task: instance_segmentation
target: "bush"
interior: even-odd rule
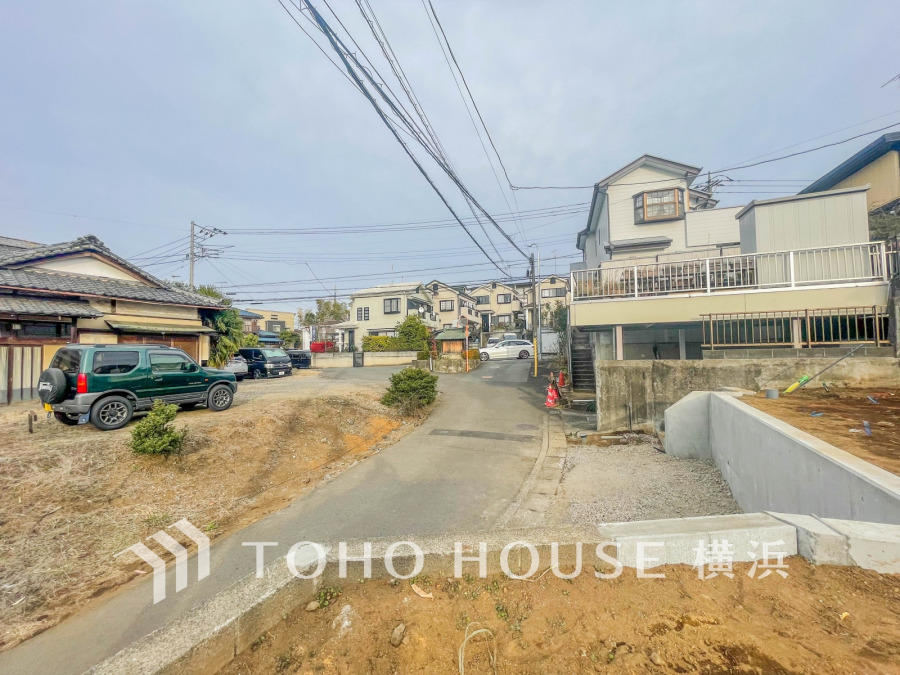
[[[429,336],[429,331],[427,327],[419,317],[415,315],[409,315],[402,322],[398,323],[396,327],[398,344],[401,345],[395,349],[399,351],[406,350],[419,350],[427,348],[427,344]]]
[[[470,360],[474,359],[478,359],[480,355],[479,349],[469,349],[464,352],[465,357]]]
[[[408,368],[390,376],[390,387],[380,401],[387,406],[396,406],[404,413],[414,412],[424,406],[432,403],[436,398],[437,394],[436,385],[438,378],[427,371],[415,368]]]
[[[427,360],[429,359],[431,355],[429,351],[427,350],[422,350],[417,353],[417,360]]]
[[[135,453],[156,455],[160,454],[167,455],[180,451],[183,445],[187,430],[178,431],[168,424],[177,416],[178,408],[175,404],[166,404],[157,398],[147,416],[135,425],[132,432],[131,447]]]

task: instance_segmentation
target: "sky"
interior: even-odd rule
[[[217,285],[241,306],[292,310],[313,305],[316,298],[399,281],[477,282],[503,277],[463,231],[367,101],[296,25],[277,0],[200,0],[147,3],[95,0],[89,3],[0,1],[0,234],[53,244],[90,233],[161,278],[188,281],[187,240],[190,222],[223,232],[203,242],[211,256],[197,261],[195,282]],[[774,158],[900,123],[900,83],[883,85],[900,72],[900,43],[883,30],[900,19],[897,1],[675,2],[431,0],[512,183],[519,186],[589,186],[646,152],[715,172],[753,158]],[[525,253],[539,252],[542,274],[563,273],[579,258],[574,235],[585,226],[591,190],[511,190],[484,134],[479,137],[421,0],[368,0],[405,74],[462,183]],[[733,172],[718,194],[722,207],[795,192],[880,135],[876,133],[822,150]],[[386,83],[403,95],[354,0],[310,1],[346,42],[349,33]],[[489,224],[470,226],[477,241],[513,278],[524,275],[527,260]],[[473,220],[458,190],[420,148],[416,153],[455,211]],[[298,22],[315,35],[312,25],[285,0]],[[322,34],[317,41],[336,59]]]

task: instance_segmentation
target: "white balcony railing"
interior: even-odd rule
[[[787,251],[716,257],[695,260],[634,264],[615,263],[596,269],[572,271],[571,284],[573,301],[616,299],[677,294],[706,293],[744,289],[789,288],[816,285],[887,281],[896,271],[896,258],[883,241],[858,244]]]

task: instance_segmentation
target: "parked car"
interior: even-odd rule
[[[46,410],[52,411],[56,419],[67,426],[90,422],[100,430],[114,430],[125,426],[136,412],[150,409],[156,399],[188,409],[202,403],[215,412],[230,408],[237,387],[235,375],[229,372],[200,366],[182,350],[162,345],[137,345],[70,344],[56,352],[48,368],[41,373],[38,383],[38,394]]]
[[[290,359],[293,368],[300,369],[310,368],[312,360],[312,352],[307,350],[285,350]]]
[[[229,358],[223,370],[234,373],[237,381],[241,381],[250,374],[247,362],[239,353]]]
[[[517,358],[521,359],[532,358],[534,355],[534,347],[532,343],[526,340],[516,339],[504,340],[480,349],[480,361],[486,361],[493,359]]]
[[[238,353],[246,360],[248,367],[248,374],[255,379],[260,379],[264,377],[280,377],[292,375],[292,368],[291,359],[283,349],[257,347],[259,348],[241,348]]]

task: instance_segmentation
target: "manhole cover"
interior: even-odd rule
[[[517,429],[526,430],[534,430],[539,429],[539,426],[531,424],[517,424],[516,427]]]

